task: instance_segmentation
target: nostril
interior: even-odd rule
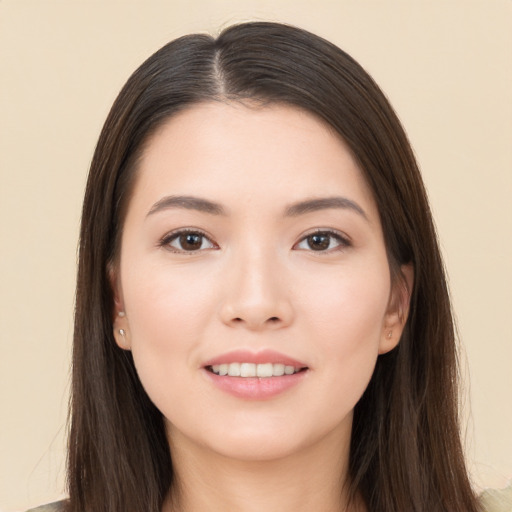
[[[267,322],[270,323],[276,323],[280,322],[280,319],[278,317],[274,316],[267,319]],[[244,323],[244,321],[242,318],[238,317],[234,318],[232,320],[233,323]]]
[[[233,327],[242,327],[244,326],[251,330],[256,329],[262,329],[267,328],[274,329],[282,327],[286,325],[281,316],[266,317],[266,315],[256,315],[252,317],[249,314],[248,317],[243,316],[235,317],[234,316],[230,318],[228,323]]]

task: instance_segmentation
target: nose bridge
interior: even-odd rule
[[[265,245],[256,246],[252,243],[238,249],[230,262],[229,280],[226,284],[226,290],[225,299],[222,310],[223,321],[232,325],[237,324],[242,324],[251,329],[257,329],[270,326],[276,327],[287,325],[291,319],[291,303],[285,287],[283,269],[276,251]]]

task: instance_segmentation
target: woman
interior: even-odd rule
[[[217,39],[199,34],[172,41],[147,60],[128,80],[107,118],[92,162],[83,209],[77,292],[68,477],[70,501],[59,506],[68,511],[112,511],[293,510],[469,512],[479,510],[464,464],[457,417],[456,356],[453,322],[441,258],[423,184],[405,133],[384,95],[361,67],[337,47],[305,31],[275,23],[248,23],[226,29]]]

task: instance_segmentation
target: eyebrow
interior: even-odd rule
[[[294,217],[310,213],[327,209],[348,209],[355,212],[367,220],[369,220],[364,210],[355,202],[347,198],[338,196],[310,199],[294,203],[285,209],[285,216],[290,217]],[[225,211],[222,205],[209,200],[192,196],[166,196],[155,203],[151,208],[147,215],[148,216],[164,210],[175,208],[194,210],[214,215],[226,215]]]
[[[354,211],[368,221],[368,216],[360,205],[353,201],[347,198],[339,196],[332,196],[334,197],[318,198],[297,202],[291,205],[286,208],[285,213],[286,216],[293,217],[301,215],[326,209],[348,209]]]
[[[147,215],[148,216],[164,210],[175,208],[194,210],[214,215],[225,215],[224,209],[220,204],[201,198],[190,196],[166,196],[155,203],[151,208]]]

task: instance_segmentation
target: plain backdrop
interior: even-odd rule
[[[421,166],[433,208],[447,268],[463,347],[462,364],[466,380],[462,402],[468,459],[476,486],[504,487],[512,473],[512,0],[336,0],[113,1],[47,0],[0,0],[0,478],[0,511],[14,511],[56,499],[64,493],[65,439],[77,240],[84,183],[96,140],[109,108],[123,83],[142,61],[167,41],[189,32],[215,32],[231,23],[255,19],[281,21],[299,25],[333,41],[360,61],[386,92],[407,130]]]

